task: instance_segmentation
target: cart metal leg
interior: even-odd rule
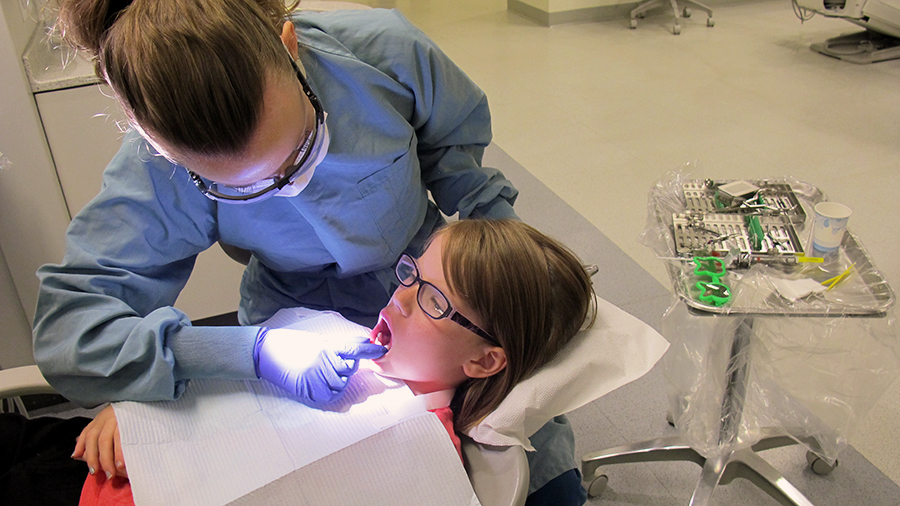
[[[811,502],[778,471],[755,453],[763,450],[796,444],[795,440],[785,436],[774,436],[766,438],[749,448],[741,449],[715,459],[706,459],[684,442],[680,436],[671,436],[613,448],[584,455],[582,459],[582,473],[589,480],[599,478],[598,472],[600,467],[613,464],[667,461],[683,461],[694,462],[702,467],[701,475],[690,502],[690,506],[700,506],[708,504],[715,488],[719,485],[726,485],[737,478],[743,478],[753,483],[782,504],[788,506],[813,506]]]
[[[597,473],[600,466],[622,463],[665,461],[690,461],[702,466],[701,475],[692,496],[690,506],[704,506],[708,504],[715,489],[719,484],[726,485],[736,478],[744,478],[756,485],[785,506],[814,506],[808,499],[784,478],[782,474],[758,456],[755,452],[795,444],[794,440],[770,430],[764,431],[763,438],[752,447],[730,450],[737,439],[744,404],[749,368],[747,348],[752,336],[753,318],[748,316],[743,319],[734,332],[728,367],[729,375],[723,398],[718,439],[719,455],[710,459],[705,458],[687,444],[681,436],[664,437],[584,455],[582,459],[582,475],[589,481],[601,478]],[[599,493],[598,487],[589,487],[593,495]]]

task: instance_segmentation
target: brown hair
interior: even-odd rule
[[[293,79],[293,71],[280,38],[281,25],[290,11],[281,0],[60,0],[59,27],[67,42],[93,56],[97,75],[110,85],[131,122],[167,146],[183,152],[208,156],[225,156],[237,154],[245,148],[256,128],[261,114],[266,80],[276,75]]]
[[[497,374],[486,378],[471,378],[458,387],[453,404],[456,430],[466,432],[496,408],[517,383],[531,375],[548,362],[582,329],[592,324],[596,314],[596,304],[589,275],[576,255],[564,245],[520,221],[506,220],[460,220],[439,231],[443,238],[442,262],[445,276],[451,290],[482,319],[483,329],[497,339],[507,355],[507,367]]]

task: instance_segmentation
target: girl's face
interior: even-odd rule
[[[385,355],[374,361],[374,371],[385,376],[404,380],[415,394],[422,394],[456,387],[469,377],[481,377],[493,374],[505,367],[505,355],[502,348],[492,346],[474,333],[446,318],[435,320],[422,310],[417,301],[418,283],[408,287],[400,286],[380,314],[380,319],[370,335],[373,342],[379,342],[390,349]],[[450,290],[443,273],[441,256],[443,237],[440,233],[431,243],[423,255],[416,262],[420,278],[433,284],[447,297],[453,307],[477,325],[482,327],[483,321]]]

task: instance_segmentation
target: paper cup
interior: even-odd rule
[[[841,244],[852,210],[846,206],[838,203],[828,202],[823,202],[815,205],[815,221],[813,231],[813,249],[821,252],[828,253],[837,250]]]

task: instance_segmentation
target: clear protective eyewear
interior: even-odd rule
[[[436,320],[447,318],[486,340],[494,346],[501,346],[497,340],[454,309],[449,302],[448,298],[433,284],[421,278],[414,260],[408,254],[402,254],[398,262],[395,271],[400,284],[406,287],[410,287],[418,283],[417,300],[419,307],[431,318]]]
[[[265,200],[274,195],[283,188],[291,184],[313,168],[319,157],[318,151],[322,148],[322,132],[325,122],[325,114],[317,97],[310,88],[305,78],[292,58],[291,63],[304,93],[311,103],[315,112],[316,125],[309,135],[298,148],[298,154],[293,163],[285,172],[283,176],[268,178],[250,185],[237,187],[224,185],[213,181],[207,182],[197,174],[192,171],[188,170],[191,180],[205,196],[215,201],[238,204],[259,202]]]

